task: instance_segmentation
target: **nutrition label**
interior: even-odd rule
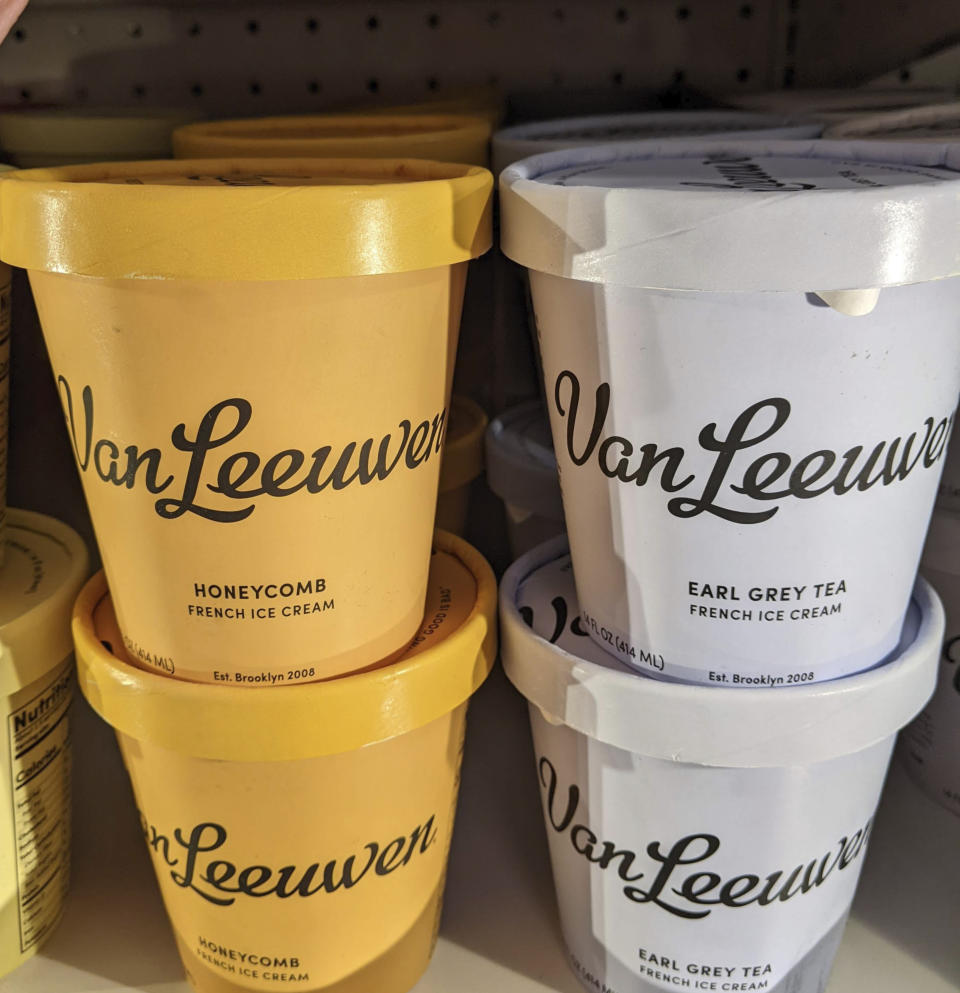
[[[68,885],[70,829],[70,795],[69,714],[73,685],[72,666],[62,670],[29,700],[8,715],[10,789],[15,846],[20,949],[24,952],[40,942],[57,922]]]

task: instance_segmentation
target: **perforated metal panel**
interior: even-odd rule
[[[955,0],[788,0],[787,50],[786,59],[787,77],[797,86],[813,86],[829,84],[852,84],[880,75],[960,36],[960,4]],[[908,71],[896,77],[900,85],[917,85]]]
[[[194,104],[209,112],[270,112],[282,108],[300,110],[372,99],[411,100],[464,83],[497,82],[506,90],[656,90],[680,82],[708,92],[773,85],[781,61],[779,0],[513,0],[509,2],[470,0],[303,3],[298,2],[150,3],[39,3],[34,1],[0,51],[0,101],[175,105]]]

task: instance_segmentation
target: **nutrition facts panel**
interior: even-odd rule
[[[8,715],[8,726],[13,827],[16,847],[20,948],[23,953],[38,943],[57,922],[68,886],[70,829],[69,810],[70,773],[69,736],[69,714],[73,684],[73,669],[69,666],[61,669],[39,692]]]

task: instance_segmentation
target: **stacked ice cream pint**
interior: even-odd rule
[[[81,689],[94,709],[116,729],[162,893],[188,977],[196,990],[404,991],[416,982],[432,955],[450,840],[467,703],[490,669],[496,650],[494,578],[484,559],[462,540],[433,528],[467,264],[489,248],[491,176],[483,167],[407,159],[285,159],[116,162],[13,173],[0,186],[0,258],[28,270],[104,567],[75,602],[73,623]]]
[[[838,142],[647,142],[553,152],[511,165],[500,179],[503,252],[528,268],[568,535],[532,550],[509,569],[500,591],[504,668],[528,702],[563,935],[572,966],[585,986],[635,993],[676,987],[821,992],[853,897],[896,733],[920,711],[933,691],[944,628],[943,608],[930,586],[916,575],[960,388],[957,150],[951,146]]]

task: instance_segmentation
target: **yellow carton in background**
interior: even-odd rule
[[[483,118],[452,114],[333,114],[303,115],[203,122],[180,127],[173,134],[174,151],[178,158],[283,157],[419,158],[483,166],[488,164],[491,123]]]

